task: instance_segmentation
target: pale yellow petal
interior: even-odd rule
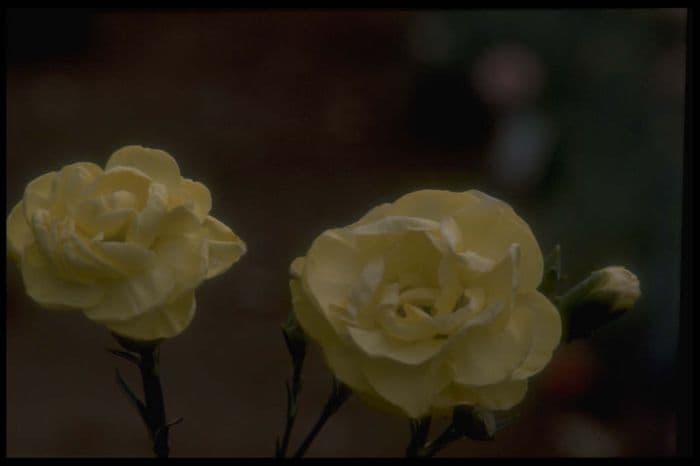
[[[477,395],[471,388],[461,385],[452,382],[435,396],[432,403],[433,411],[442,414],[451,414],[450,411],[457,406],[477,406]]]
[[[154,244],[152,250],[157,256],[160,262],[172,268],[175,273],[175,289],[172,293],[177,295],[197,287],[205,279],[208,265],[208,250],[206,238],[200,235],[184,235],[180,236],[168,235],[157,239]]]
[[[412,217],[390,216],[381,219],[377,221],[356,226],[352,228],[352,233],[356,235],[378,235],[399,234],[411,231],[427,231],[439,229],[439,223],[426,219]]]
[[[384,203],[373,208],[357,221],[352,225],[360,225],[366,223],[370,223],[390,215],[389,212],[391,208],[392,203]]]
[[[68,281],[91,285],[100,280],[117,278],[122,274],[109,263],[94,247],[94,242],[85,237],[76,230],[74,221],[69,218],[54,219],[47,210],[36,209],[32,221],[32,229],[40,251],[51,264],[57,276]]]
[[[200,221],[204,221],[208,215],[212,207],[212,198],[209,189],[204,184],[188,179],[182,179],[180,187],[181,194],[185,202],[191,202],[193,207],[193,211]]]
[[[361,368],[362,361],[356,349],[348,347],[337,336],[335,339],[322,345],[323,353],[328,366],[335,377],[355,391],[363,393],[371,393],[373,390],[369,384],[365,375]]]
[[[515,369],[521,365],[526,358],[530,349],[532,338],[532,316],[528,309],[521,307],[514,307],[511,312],[503,315],[507,320],[505,326],[500,326],[497,322],[473,327],[451,338],[449,350],[450,358],[450,365],[454,374],[454,380],[458,383],[466,385],[488,385],[498,383],[509,378]]]
[[[153,180],[163,184],[170,190],[176,191],[180,185],[181,178],[178,164],[172,156],[163,150],[153,149],[135,145],[131,145],[122,148],[113,153],[106,165],[106,170],[108,171],[116,167],[132,167],[142,172],[152,178]]]
[[[300,280],[293,279],[289,282],[292,299],[292,304],[296,318],[304,331],[308,336],[323,346],[327,345],[334,344],[338,337],[333,327],[322,310],[316,306],[312,302],[303,290]]]
[[[34,212],[38,209],[45,210],[49,210],[53,204],[52,195],[54,180],[57,174],[56,172],[50,172],[36,178],[29,183],[25,189],[23,199],[24,215],[29,223],[33,217]]]
[[[363,269],[358,279],[351,288],[349,294],[346,308],[352,316],[356,318],[368,311],[372,311],[366,307],[371,307],[373,303],[373,298],[380,284],[384,271],[384,263],[382,257],[376,257],[368,262]]]
[[[26,247],[21,259],[21,270],[26,292],[31,298],[45,308],[54,309],[81,309],[93,306],[99,303],[103,297],[103,290],[99,287],[70,282],[59,278],[56,270],[40,251],[38,244],[34,243]]]
[[[472,387],[477,399],[477,405],[487,409],[496,410],[507,410],[519,404],[524,398],[526,394],[528,385],[527,380],[518,380],[516,381],[507,381],[492,385],[477,387]]]
[[[536,291],[517,295],[515,306],[527,308],[531,312],[533,323],[532,329],[533,335],[530,349],[526,359],[512,374],[511,378],[515,380],[525,379],[539,372],[547,365],[560,341],[562,332],[562,325],[559,313],[555,306],[543,295]]]
[[[102,258],[113,268],[117,270],[124,276],[130,276],[155,266],[156,262],[156,254],[152,251],[139,244],[111,241],[94,241],[93,244],[94,249],[99,252]]]
[[[180,206],[168,211],[162,218],[156,232],[156,237],[164,235],[176,235],[193,233],[200,234],[200,226],[201,226],[193,212],[182,206]],[[204,226],[208,228],[208,224],[206,221]]]
[[[128,278],[111,284],[105,290],[104,299],[97,305],[85,310],[85,314],[88,318],[100,322],[123,322],[150,311],[166,303],[174,287],[174,273],[171,268],[163,265],[158,265]]]
[[[290,276],[293,278],[298,279],[302,277],[304,267],[305,257],[296,257],[292,262],[290,266]]]
[[[465,279],[469,286],[481,289],[484,293],[485,305],[488,306],[496,303],[500,303],[510,309],[520,286],[521,280],[520,270],[519,266],[520,258],[519,245],[513,244],[508,248],[505,256],[488,271],[478,275],[476,278]],[[471,271],[465,274],[473,278]]]
[[[448,256],[441,259],[438,271],[438,277],[440,288],[440,293],[435,301],[434,306],[436,314],[439,315],[445,314],[453,310],[459,298],[463,293],[463,286],[460,282],[456,263],[454,258]]]
[[[61,269],[61,274],[72,281],[76,281],[87,284],[94,284],[98,286],[99,281],[118,279],[128,275],[128,271],[119,269],[95,246],[95,242],[89,240],[73,231],[54,243],[54,265]]]
[[[375,358],[387,358],[408,365],[419,365],[432,358],[439,353],[445,344],[445,339],[426,339],[408,342],[393,338],[379,331],[367,330],[358,328],[350,327],[348,331],[356,345],[368,356]]]
[[[402,277],[411,276],[419,281],[417,286],[439,288],[439,268],[443,256],[434,245],[425,232],[409,232],[384,243],[384,280],[389,282],[400,281]],[[380,238],[388,239],[382,236],[376,237],[379,243]]]
[[[507,381],[496,384],[483,386],[466,386],[455,383],[451,384],[438,394],[433,401],[433,407],[441,412],[445,412],[457,406],[476,406],[488,409],[497,410],[504,410],[512,408],[523,400],[527,391],[527,381]]]
[[[418,418],[428,413],[434,396],[441,391],[450,383],[449,373],[445,370],[444,365],[430,361],[424,364],[415,366],[402,364],[389,359],[381,358],[363,358],[362,369],[369,383],[378,395],[399,408],[408,416],[412,418]]]
[[[475,204],[479,201],[474,194],[470,192],[455,192],[440,190],[420,190],[405,195],[394,202],[390,210],[391,215],[417,217],[440,222],[444,219],[451,216],[455,212],[469,205]]]
[[[534,290],[541,283],[543,271],[543,257],[538,244],[529,226],[516,215],[511,208],[505,204],[486,195],[479,203],[473,204],[456,212],[452,217],[461,229],[464,248],[498,263],[507,254],[511,245],[515,243],[519,245],[521,254],[519,275],[521,279],[520,286],[524,291]]]
[[[353,286],[359,279],[365,265],[365,261],[359,253],[351,235],[342,230],[328,230],[319,236],[312,244],[306,256],[303,279],[309,292],[322,308],[327,311],[331,304],[343,306]]]
[[[66,211],[70,211],[70,207],[87,198],[91,191],[95,181],[103,172],[102,168],[93,163],[87,162],[77,162],[63,167],[54,179],[54,191],[52,194],[55,215],[64,215]]]
[[[21,201],[14,206],[9,215],[7,221],[7,246],[8,254],[12,260],[18,262],[25,248],[29,245],[34,242],[34,235],[24,215],[24,210],[23,201]]]
[[[246,244],[227,226],[213,217],[208,216],[203,225],[207,232],[209,247],[208,268],[206,278],[212,278],[225,272],[245,254],[247,250]]]
[[[112,210],[105,207],[101,198],[84,201],[77,206],[74,211],[74,216],[76,223],[82,231],[93,237],[99,235],[103,238],[110,240],[124,238],[129,228],[133,225],[138,214],[136,210],[131,208],[119,209]]]
[[[121,166],[116,166],[106,171],[99,177],[95,181],[92,194],[93,197],[107,195],[120,191],[125,191],[131,193],[134,199],[133,208],[140,212],[145,206],[149,196],[149,189],[153,180],[148,176],[142,172],[131,167]]]
[[[196,305],[194,290],[182,294],[175,300],[155,309],[123,322],[107,322],[106,326],[112,331],[124,337],[139,341],[151,341],[175,337],[181,333],[189,326],[195,315]]]
[[[163,235],[180,235],[190,233],[200,233],[202,226],[195,214],[184,206],[180,206],[170,209],[167,200],[167,191],[162,184],[154,183],[149,187],[149,197],[146,207],[139,214],[126,236],[127,241],[137,242],[149,248],[156,238]],[[210,226],[205,221],[204,227]]]

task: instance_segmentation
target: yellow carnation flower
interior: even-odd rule
[[[177,162],[165,151],[135,146],[128,146],[114,152],[104,169],[92,163],[80,162],[65,166],[60,171],[47,173],[29,183],[22,199],[12,210],[7,220],[8,255],[19,264],[27,294],[43,307],[54,309],[80,310],[89,318],[104,325],[119,335],[136,340],[154,340],[172,337],[182,332],[191,322],[196,308],[194,291],[204,280],[223,273],[246,252],[245,243],[225,225],[208,214],[212,205],[210,192],[204,184],[181,177]]]
[[[511,408],[524,398],[528,378],[545,368],[561,338],[561,319],[555,306],[537,290],[543,276],[543,257],[529,226],[506,204],[478,191],[456,192],[425,190],[405,195],[393,203],[378,206],[352,225],[326,231],[316,238],[305,257],[293,261],[290,284],[295,315],[307,335],[319,343],[332,372],[370,404],[416,417],[443,412],[462,404],[497,410]]]

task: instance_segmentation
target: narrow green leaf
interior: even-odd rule
[[[116,356],[124,359],[137,365],[140,365],[140,361],[139,357],[131,353],[124,351],[115,349],[107,348],[106,347],[106,351]]]
[[[167,427],[169,428],[178,424],[182,423],[184,420],[184,418],[180,417],[179,417],[174,420],[167,423],[166,426]]]
[[[547,257],[544,262],[543,278],[538,290],[551,299],[557,292],[562,277],[561,268],[561,248],[558,243]]]
[[[135,406],[139,413],[146,426],[149,426],[147,411],[147,409],[145,405],[138,397],[129,386],[123,378],[120,373],[118,369],[116,369],[117,382],[119,386],[133,406]]]

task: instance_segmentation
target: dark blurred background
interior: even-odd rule
[[[509,202],[532,227],[545,253],[561,242],[568,286],[592,270],[613,264],[626,266],[641,278],[642,296],[635,309],[589,339],[561,347],[550,366],[532,381],[526,402],[518,408],[522,419],[491,442],[458,441],[441,456],[663,456],[676,454],[676,388],[673,377],[678,330],[686,11],[681,9],[628,10],[418,11],[9,10],[7,22],[7,214],[32,178],[78,160],[104,165],[112,151],[130,143],[165,149],[178,159],[183,175],[206,183],[214,198],[213,214],[230,226],[248,243],[249,253],[228,272],[198,289],[198,312],[191,328],[162,347],[162,377],[169,416],[186,419],[171,432],[173,456],[273,456],[275,438],[283,431],[285,408],[284,383],[291,370],[279,327],[289,311],[288,266],[323,229],[351,223],[371,207],[417,189],[482,190]],[[102,350],[114,344],[106,330],[80,316],[42,310],[25,295],[17,266],[7,263],[7,455],[12,456],[149,456],[147,432],[113,380],[115,365],[138,387],[137,372]],[[407,421],[373,411],[352,399],[329,423],[310,450],[308,456],[401,456],[410,436]],[[293,446],[309,430],[329,393],[330,377],[316,347],[310,351]]]

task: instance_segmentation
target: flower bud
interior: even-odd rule
[[[568,319],[568,340],[588,336],[591,332],[621,315],[626,311],[632,308],[641,294],[639,280],[633,273],[621,266],[609,266],[592,273],[584,280],[567,292],[559,301],[559,308],[562,315]]]
[[[638,278],[628,270],[620,266],[610,266],[593,273],[599,275],[599,284],[591,291],[591,297],[607,302],[610,306],[611,312],[622,312],[632,308],[640,296],[640,284]]]

